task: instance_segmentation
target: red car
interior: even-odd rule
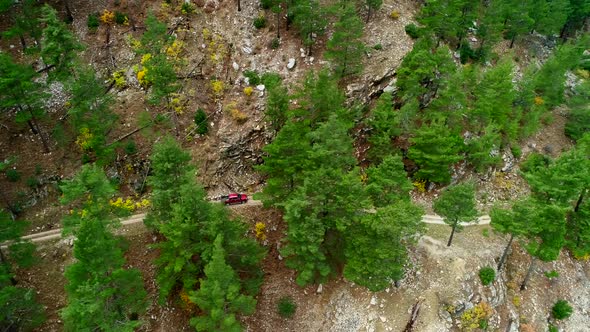
[[[228,205],[231,204],[242,204],[247,203],[248,199],[248,197],[246,194],[242,194],[232,193],[228,195],[224,202],[224,204]]]

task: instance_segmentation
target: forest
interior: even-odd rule
[[[485,248],[488,228],[501,248],[484,264],[473,266],[479,287],[502,283],[515,295],[540,286],[540,278],[559,278],[558,271],[539,273],[566,256],[587,272],[590,251],[590,0],[436,0],[414,1],[353,0],[272,0],[228,2],[180,0],[146,1],[0,0],[0,244],[0,329],[6,331],[151,331],[154,311],[171,306],[180,310],[180,322],[197,331],[270,330],[249,317],[275,315],[280,322],[302,318],[297,298],[286,295],[262,307],[274,272],[290,276],[293,289],[322,293],[322,286],[343,280],[374,294],[412,286],[421,241],[432,236],[431,226],[422,220],[424,215],[438,215],[447,226],[440,250],[451,250],[465,229],[487,214],[491,221],[477,246]],[[62,237],[72,239],[60,275],[61,305],[49,304],[32,282],[22,279],[48,258],[26,235],[60,228]],[[516,323],[500,318],[502,302],[492,305],[482,300],[470,308],[445,305],[453,323],[449,331],[501,331]],[[573,298],[554,298],[550,308],[541,313],[543,326],[521,319],[518,331],[568,331],[582,323],[566,319],[581,312]],[[383,74],[371,72],[380,57],[390,58],[391,43],[368,44],[377,33],[399,26],[408,49],[397,65]],[[134,261],[122,221],[137,217],[142,212],[142,228],[154,273],[149,276]],[[525,193],[491,201],[483,183],[498,181],[509,191],[513,178],[519,178]],[[531,147],[529,143],[564,118],[559,134],[566,139],[566,146]],[[246,192],[262,205],[228,208],[216,200],[229,192]],[[429,330],[419,314],[403,324],[405,331]],[[276,222],[240,215],[251,209],[274,216]],[[251,36],[244,45],[238,42],[243,35]]]

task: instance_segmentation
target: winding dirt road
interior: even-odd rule
[[[56,229],[23,236],[23,239],[32,241],[33,242],[41,242],[61,238],[62,228]],[[144,213],[140,213],[129,217],[121,221],[122,226],[134,224],[142,222],[146,214]],[[445,224],[442,218],[437,215],[425,215],[421,218],[423,222],[429,224],[436,224],[443,225]],[[477,222],[461,223],[462,226],[479,225],[486,225],[490,223],[490,218],[487,214],[478,218]],[[261,206],[263,202],[256,200],[249,200],[246,204],[230,205],[230,207],[234,209],[246,206]]]

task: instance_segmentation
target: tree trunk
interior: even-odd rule
[[[31,115],[31,121],[33,125],[37,130],[37,132],[39,136],[41,139],[42,143],[45,153],[49,153],[50,151],[48,143],[46,137],[45,137],[37,123],[36,119],[33,114],[32,110],[29,107],[29,111]]]
[[[37,135],[38,133],[37,129],[35,127],[31,121],[32,120],[27,120],[27,125],[28,123],[29,127],[33,133],[33,134]]]
[[[25,52],[27,48],[26,41],[23,35],[24,34],[19,34],[19,37],[20,41],[23,51],[24,52]]]
[[[503,266],[508,254],[508,250],[509,251],[514,238],[514,234],[511,234],[509,241],[504,250],[500,260],[498,264],[497,269],[498,273],[500,272]]]
[[[512,49],[516,38],[516,34],[514,34],[511,40],[511,42],[509,48]]]
[[[521,292],[522,291],[526,289],[527,284],[534,269],[536,261],[536,257],[533,256],[531,261],[526,275],[520,287]]]
[[[366,24],[368,24],[370,19],[371,13],[371,8],[372,7],[368,6],[367,16],[366,20]]]
[[[241,11],[241,1],[239,0],[237,0],[237,8],[238,6],[237,10],[240,11]]]
[[[277,22],[277,39],[280,39],[280,8],[279,10],[276,14]]]
[[[10,275],[10,279],[11,283],[13,286],[17,284],[17,281],[11,273],[11,269],[9,264],[10,264],[7,260],[1,248],[0,249],[0,264],[4,265],[7,273]]]
[[[447,247],[450,247],[452,243],[453,237],[456,230],[456,228],[458,221],[457,221],[453,224],[452,229],[452,231],[449,238],[447,245]]]
[[[66,11],[66,20],[68,23],[72,23],[74,18],[73,17],[69,4],[69,0],[64,0],[65,7]]]

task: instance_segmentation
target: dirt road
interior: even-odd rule
[[[41,242],[61,238],[62,228],[41,232],[24,236],[23,239],[32,241],[33,242]],[[120,222],[124,226],[142,222],[146,214],[142,213],[128,217]],[[439,224],[443,225],[445,224],[442,218],[437,215],[423,215],[422,222],[430,224]],[[462,226],[479,225],[486,225],[490,223],[490,216],[485,215],[478,218],[477,222],[461,223]],[[240,208],[246,206],[261,206],[263,202],[256,200],[249,200],[248,203],[228,206],[233,209]]]

